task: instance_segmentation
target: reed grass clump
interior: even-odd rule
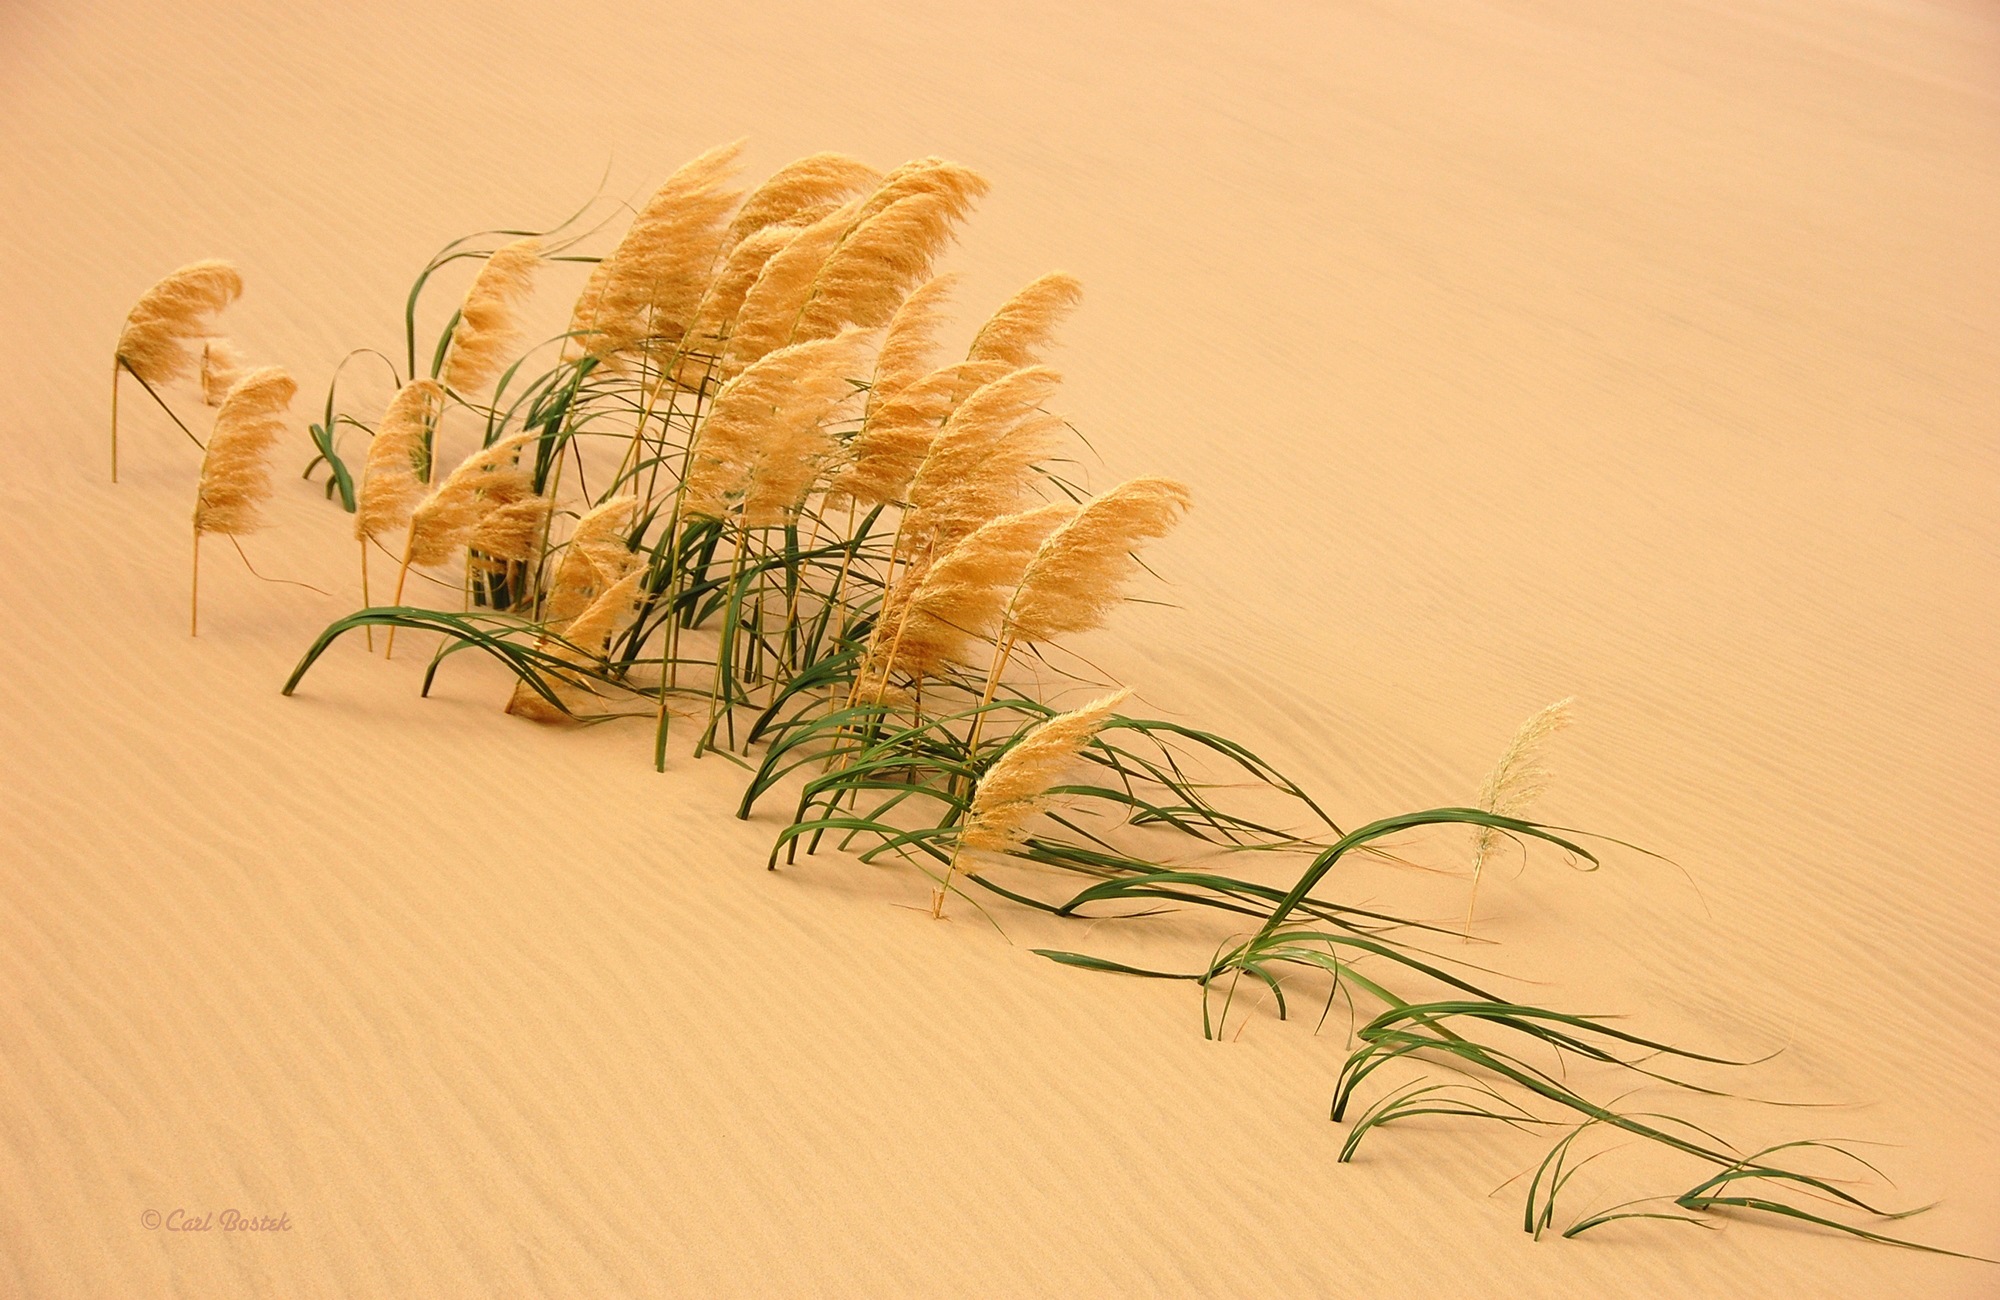
[[[1206,919],[1216,943],[1204,961],[1143,968],[1056,948],[1041,954],[1068,966],[1193,983],[1212,1036],[1246,1013],[1239,991],[1262,990],[1282,1019],[1299,994],[1347,1004],[1357,1025],[1331,1109],[1349,1126],[1343,1160],[1368,1136],[1417,1115],[1493,1121],[1559,1135],[1529,1193],[1525,1227],[1542,1234],[1586,1144],[1613,1133],[1690,1161],[1697,1176],[1666,1217],[1703,1218],[1721,1209],[1821,1223],[1878,1242],[1874,1207],[1793,1158],[1800,1147],[1747,1149],[1619,1101],[1631,1081],[1716,1091],[1671,1071],[1726,1067],[1723,1059],[1487,990],[1488,975],[1427,946],[1456,930],[1361,904],[1342,892],[1341,864],[1398,857],[1402,836],[1445,825],[1474,834],[1473,887],[1500,838],[1549,847],[1594,867],[1586,842],[1522,816],[1547,774],[1538,756],[1568,710],[1554,705],[1525,726],[1473,807],[1442,807],[1343,828],[1301,784],[1237,741],[1184,723],[1126,713],[1135,696],[1090,669],[1071,644],[1110,621],[1147,571],[1138,557],[1167,538],[1193,502],[1185,484],[1145,475],[1097,493],[1073,478],[1083,445],[1059,413],[1062,378],[1048,360],[1082,289],[1060,271],[1032,281],[953,341],[954,276],[940,266],[988,183],[965,165],[926,157],[883,172],[840,154],[812,154],[746,187],[741,144],[724,144],[676,170],[600,256],[580,214],[548,230],[492,230],[449,243],[420,271],[406,304],[402,345],[366,355],[393,370],[397,393],[370,428],[329,395],[312,440],[363,547],[363,605],[319,634],[284,685],[287,693],[349,632],[421,633],[431,650],[422,689],[463,651],[485,655],[513,675],[507,712],[542,723],[645,720],[662,771],[677,727],[749,770],[738,815],[781,800],[771,870],[831,847],[921,870],[940,918],[950,897],[1109,925],[1173,908]],[[518,332],[535,296],[576,271],[566,329],[540,339]],[[366,553],[402,532],[392,604],[367,603]],[[447,318],[424,298],[432,279],[461,260],[480,266]],[[411,567],[461,575],[428,604],[402,604]],[[357,492],[339,441],[351,429],[371,435]],[[432,467],[445,437],[479,444],[440,481]],[[1580,1215],[1570,1235],[1639,1213]],[[1423,1061],[1455,1071],[1456,1083],[1411,1076]],[[164,330],[164,365],[193,334]]]

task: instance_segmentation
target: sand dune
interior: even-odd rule
[[[8,520],[0,788],[0,1295],[57,1296],[740,1294],[1986,1295],[1993,1269],[1747,1222],[1718,1233],[1633,1224],[1574,1242],[1529,1241],[1510,1179],[1541,1147],[1474,1128],[1388,1130],[1351,1166],[1326,1115],[1343,1034],[1257,1013],[1232,1043],[1204,1042],[1194,993],[1056,968],[1026,949],[1186,940],[924,916],[925,882],[829,855],[776,875],[761,870],[774,822],[730,819],[741,773],[718,759],[652,772],[637,728],[555,733],[504,717],[505,675],[467,663],[417,700],[419,665],[336,652],[291,700],[276,688],[310,637],[352,604],[347,519],[289,478],[250,552],[261,570],[338,594],[255,582],[216,539],[203,570],[203,636],[185,636],[190,449],[158,415],[128,406],[120,485],[104,482],[105,355],[126,306],[163,271],[203,255],[236,259],[250,286],[229,327],[256,359],[290,366],[310,408],[348,347],[396,341],[409,274],[446,238],[497,223],[553,221],[598,186],[633,194],[712,142],[747,134],[756,166],[835,147],[883,164],[934,151],[976,164],[996,183],[955,257],[969,311],[1058,266],[1088,289],[1059,361],[1101,485],[1147,471],[1193,483],[1199,507],[1151,557],[1178,609],[1135,606],[1086,648],[1160,714],[1227,729],[1306,779],[1344,819],[1466,800],[1520,718],[1563,694],[1582,698],[1545,815],[1648,846],[1585,876],[1541,856],[1482,887],[1491,958],[1551,1000],[1747,1053],[1785,1047],[1754,1087],[1844,1108],[1755,1114],[1768,1131],[1876,1142],[1923,1239],[2000,1255],[1992,785],[1996,773],[2000,302],[2000,31],[1984,6],[1942,3],[1376,6],[765,6],[753,12],[351,5],[319,12],[232,2],[201,7],[12,5],[0,20],[0,246],[0,509]],[[1376,868],[1355,889],[1442,918],[1463,907],[1464,881]],[[144,1215],[231,1209],[289,1217],[289,1232],[166,1233]]]

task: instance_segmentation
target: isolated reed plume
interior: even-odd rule
[[[981,387],[958,404],[929,446],[909,485],[905,534],[911,554],[940,554],[982,523],[1018,508],[1029,493],[1034,465],[1048,456],[1061,422],[1038,411],[1060,382],[1059,375],[1045,367],[1033,367],[1009,373]]]
[[[201,536],[214,533],[235,537],[254,531],[260,524],[260,508],[272,491],[269,457],[284,428],[284,414],[298,386],[280,367],[264,367],[244,376],[232,389],[220,407],[203,459],[193,514],[193,565],[191,587],[191,635],[198,635],[198,585]]]
[[[613,364],[622,364],[622,354],[642,344],[676,345],[689,326],[721,253],[730,215],[743,195],[729,184],[736,173],[742,141],[713,148],[678,169],[640,211],[613,252],[597,265],[575,307],[570,327],[588,354]]]
[[[968,216],[976,202],[990,190],[990,184],[979,173],[968,167],[932,155],[905,163],[888,173],[874,193],[870,195],[859,212],[858,220],[867,220],[903,198],[919,194],[934,195],[945,202],[949,219],[958,223]]]
[[[1574,697],[1567,697],[1540,710],[1525,721],[1482,786],[1475,806],[1483,811],[1509,817],[1519,818],[1550,784],[1554,774],[1543,762],[1547,746],[1554,734],[1568,725]],[[1492,826],[1478,826],[1475,831],[1471,886],[1465,932],[1470,935],[1483,866],[1501,833]]]
[[[877,670],[885,676],[897,670],[919,679],[952,662],[967,663],[972,643],[995,634],[1005,610],[1029,562],[1048,535],[1074,517],[1077,507],[1062,501],[997,518],[977,528],[932,565],[906,575],[907,592],[895,594],[884,610],[882,634],[888,647]]]
[[[630,572],[637,558],[628,545],[627,536],[638,502],[636,496],[627,494],[610,499],[584,514],[564,547],[543,610],[544,625],[559,630],[575,618],[599,596]]]
[[[243,357],[227,339],[217,337],[204,340],[199,363],[198,375],[205,405],[218,408],[234,386],[247,372]]]
[[[692,515],[720,518],[747,503],[755,477],[767,483],[809,461],[815,469],[829,442],[820,426],[827,413],[855,390],[849,378],[861,372],[868,338],[862,331],[847,331],[832,338],[801,343],[767,354],[721,388],[694,444],[686,482],[685,510]],[[773,498],[769,490],[759,493],[758,506],[768,508]]]
[[[1006,642],[1037,643],[1094,629],[1123,597],[1123,586],[1140,567],[1133,552],[1149,541],[1166,535],[1192,503],[1186,486],[1165,478],[1145,477],[1126,482],[1088,501],[1070,522],[1049,535],[1030,562],[1006,613],[1002,635]]]
[[[517,313],[532,291],[535,273],[542,263],[540,240],[529,236],[504,245],[490,255],[468,289],[460,307],[460,317],[453,330],[443,374],[444,385],[458,393],[472,393],[489,385],[501,374],[519,346],[522,332]]]
[[[1038,364],[1058,325],[1081,303],[1082,285],[1074,276],[1055,271],[1032,282],[997,309],[975,337],[967,359],[997,361],[1012,369]]]
[[[1130,694],[1123,689],[1069,712],[1057,715],[1025,731],[983,774],[975,788],[965,822],[943,883],[933,894],[932,916],[939,917],[962,850],[1008,852],[1027,838],[1026,822],[1056,800],[1052,790]]]
[[[159,401],[155,388],[188,373],[197,363],[191,344],[209,333],[210,319],[241,295],[243,286],[239,272],[227,261],[208,259],[180,268],[148,290],[130,310],[115,347],[111,412],[111,478],[117,482],[117,415],[118,381],[121,370],[131,373]]]
[[[364,543],[394,528],[406,526],[423,494],[430,460],[430,445],[445,396],[441,385],[433,379],[415,379],[404,385],[389,402],[369,445],[357,499],[355,536]]]

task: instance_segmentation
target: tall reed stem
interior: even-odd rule
[[[408,527],[403,555],[399,568],[395,592],[392,602],[397,607],[401,607],[404,587],[411,562],[414,543],[415,520],[413,517]],[[395,625],[391,624],[385,648],[385,660],[393,658],[393,651],[396,629]]]

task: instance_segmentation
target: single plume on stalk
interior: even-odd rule
[[[730,327],[722,357],[721,374],[726,379],[735,377],[753,363],[790,342],[797,320],[827,259],[855,221],[861,204],[855,200],[814,221],[770,254],[747,291]]]
[[[844,465],[829,489],[866,507],[904,501],[917,472],[955,406],[970,393],[1008,373],[1006,366],[992,362],[961,362],[928,373],[880,402],[871,400],[860,429],[844,449]]]
[[[117,482],[117,402],[120,371],[129,372],[150,390],[185,375],[197,364],[192,343],[210,333],[210,320],[243,293],[242,277],[233,265],[225,261],[210,259],[183,266],[150,288],[129,311],[115,347],[111,412],[111,479]]]
[[[728,183],[735,177],[742,141],[711,149],[677,170],[640,211],[615,250],[596,267],[575,307],[570,328],[588,354],[615,365],[623,364],[623,354],[637,348],[649,351],[673,348],[689,327],[723,249],[729,219],[742,193]]]
[[[1039,363],[1042,350],[1050,344],[1056,328],[1081,302],[1082,285],[1074,276],[1056,271],[1035,280],[1001,306],[978,332],[968,353],[968,359],[999,361],[1014,369]]]
[[[205,404],[211,407],[219,407],[229,392],[246,372],[243,355],[226,339],[217,337],[204,340],[199,365],[199,378]]]
[[[541,536],[549,518],[551,502],[544,496],[531,496],[523,499],[502,503],[487,512],[473,530],[467,542],[468,548],[491,560],[524,563],[536,557]]]
[[[735,216],[725,237],[725,248],[734,251],[746,239],[770,226],[800,223],[801,216],[814,220],[850,197],[873,189],[882,181],[881,173],[846,154],[823,152],[800,158],[779,169],[749,195]]]
[[[1088,501],[1069,523],[1049,535],[1029,564],[1007,611],[1003,629],[1005,641],[1035,643],[1095,628],[1122,598],[1124,585],[1140,566],[1133,553],[1146,543],[1168,534],[1192,503],[1186,486],[1164,478],[1145,477],[1128,481]]]
[[[804,467],[815,473],[831,442],[819,426],[832,409],[856,390],[849,378],[861,372],[868,336],[861,331],[846,331],[836,337],[788,346],[766,355],[721,388],[695,442],[686,484],[685,508],[691,515],[721,518],[753,502],[761,517],[782,499]],[[750,523],[772,522],[763,516]]]
[[[953,233],[952,207],[946,195],[921,192],[904,197],[857,224],[826,259],[792,329],[791,339],[827,337],[846,324],[875,328],[887,324],[910,291],[927,276]]]
[[[560,633],[561,641],[543,640],[543,647],[558,661],[586,669],[603,665],[611,641],[629,626],[636,616],[644,570],[634,569],[604,590],[576,615]],[[523,681],[517,681],[505,712],[534,721],[551,723],[570,719],[572,712],[556,707]],[[546,680],[564,706],[590,689],[586,680],[556,673]]]
[[[520,453],[536,435],[525,433],[511,436],[469,456],[413,510],[407,562],[427,567],[444,563],[456,549],[467,544],[475,531],[495,509],[532,497],[532,477],[519,463]]]
[[[911,509],[904,528],[912,554],[940,554],[985,521],[1019,508],[1029,493],[1033,466],[1050,454],[1062,421],[1039,411],[1061,378],[1047,367],[1033,367],[1010,373],[982,386],[959,403],[931,442],[910,483],[908,497]]]
[[[627,494],[608,500],[584,514],[564,547],[542,612],[545,625],[559,630],[573,620],[599,596],[631,571],[637,558],[629,547],[627,533],[637,506],[637,496]]]
[[[458,393],[472,393],[492,383],[506,366],[523,337],[517,313],[532,291],[535,272],[542,263],[540,240],[530,237],[507,243],[492,253],[465,293],[442,375],[445,385]]]
[[[1027,821],[1056,801],[1050,789],[1059,784],[1084,749],[1111,719],[1130,693],[1122,689],[1069,712],[1057,715],[1025,731],[997,758],[978,781],[945,880],[933,897],[933,917],[940,917],[960,851],[1008,852],[1027,838]]]
[[[191,635],[198,635],[198,582],[200,544],[203,534],[214,533],[235,537],[254,531],[260,524],[260,507],[272,492],[269,457],[283,430],[286,410],[296,391],[296,383],[279,367],[264,367],[241,378],[221,404],[204,456],[193,514],[194,551],[191,590]]]
[[[1053,531],[1074,517],[1077,507],[1063,501],[1004,516],[981,525],[926,569],[909,571],[903,584],[909,588],[888,600],[883,617],[887,661],[872,670],[884,676],[900,670],[915,679],[934,673],[948,663],[968,663],[972,644],[996,634],[1007,603],[1040,545]]]
[[[1525,721],[1482,786],[1475,806],[1483,811],[1517,819],[1546,790],[1554,775],[1544,763],[1545,751],[1553,735],[1568,725],[1574,697],[1567,697],[1540,710]],[[1470,935],[1483,866],[1502,832],[1491,826],[1475,827],[1471,885],[1465,934]]]
[[[407,525],[424,492],[425,479],[419,472],[428,468],[431,437],[444,402],[443,388],[436,380],[416,379],[404,385],[391,399],[370,441],[358,495],[355,523],[355,536],[364,542],[393,529]]]

